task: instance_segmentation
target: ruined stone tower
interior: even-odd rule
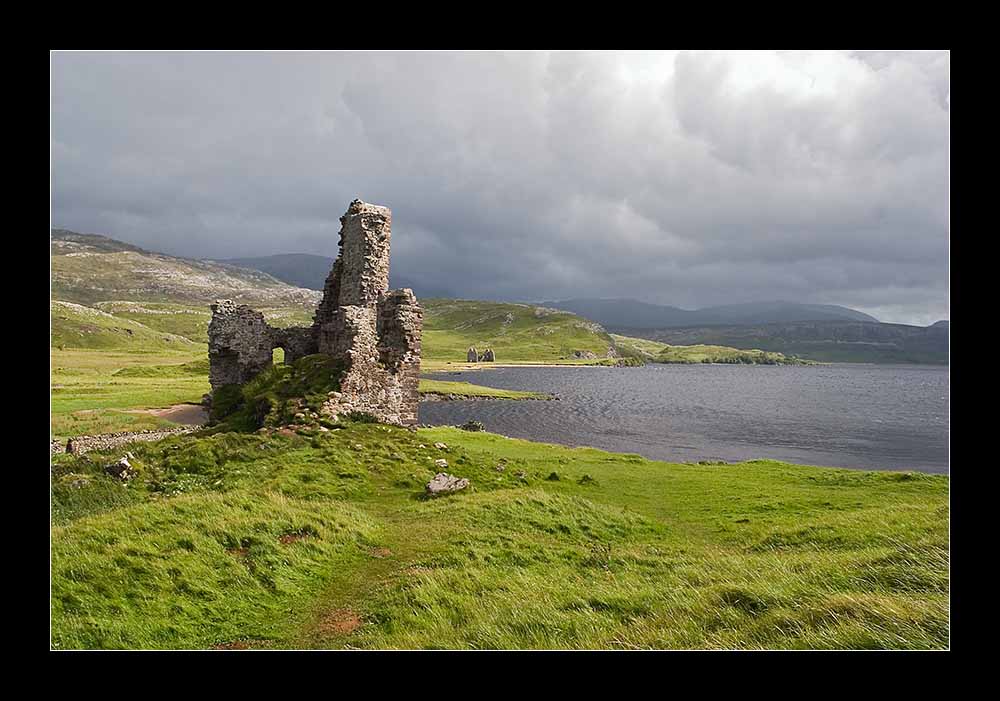
[[[259,312],[223,299],[212,305],[213,316],[209,328],[210,380],[213,392],[226,384],[243,384],[270,365],[273,348],[283,347],[288,363],[308,354],[322,353],[343,361],[346,367],[339,392],[324,405],[324,412],[332,416],[355,411],[367,413],[386,423],[409,425],[417,422],[422,311],[411,289],[388,291],[389,254],[391,233],[390,209],[354,200],[341,218],[340,252],[326,281],[322,299],[316,311],[312,327],[271,328]]]

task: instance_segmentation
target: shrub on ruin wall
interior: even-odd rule
[[[241,407],[243,403],[243,399],[242,388],[238,385],[227,385],[218,389],[213,393],[210,414],[210,420],[214,422],[220,421],[231,415]]]

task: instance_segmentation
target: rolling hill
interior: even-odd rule
[[[102,350],[123,349],[138,351],[165,350],[198,350],[199,344],[186,337],[151,328],[130,319],[115,316],[94,308],[63,301],[51,301],[50,308],[51,332],[50,343],[52,348],[98,349]]]
[[[597,358],[605,358],[615,342],[600,325],[569,312],[524,304],[444,299],[421,300],[424,309],[423,354],[426,359],[464,361],[467,348],[474,345],[480,351],[489,346],[496,352],[497,362],[571,359],[577,351],[593,353]]]
[[[262,272],[222,264],[175,257],[152,252],[99,235],[77,233],[65,230],[52,230],[51,247],[51,298],[88,305],[98,302],[118,300],[209,304],[220,296],[251,305],[282,306],[300,306],[312,310],[321,296],[319,292],[292,286]]]
[[[811,364],[811,362],[792,357],[788,357],[783,354],[755,349],[745,350],[715,345],[672,346],[657,341],[611,334],[621,354],[636,355],[647,362],[670,364],[692,364],[701,363],[724,364],[781,365],[794,365]]]

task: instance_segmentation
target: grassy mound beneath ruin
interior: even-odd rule
[[[554,446],[449,428],[410,430],[346,419],[329,431],[192,434],[130,447],[138,474],[127,486],[103,472],[123,451],[53,458],[52,639],[57,648],[202,648],[215,646],[281,648],[943,648],[948,646],[948,478],[941,476],[818,468],[763,460],[734,464],[672,464],[591,449]],[[444,459],[449,473],[472,480],[469,490],[428,501],[422,489]]]
[[[338,391],[345,364],[323,354],[304,356],[293,363],[273,365],[242,386],[232,385],[223,387],[214,392],[209,422],[216,430],[251,431],[266,427],[276,427],[294,423],[313,424],[331,423],[317,415],[330,392]]]

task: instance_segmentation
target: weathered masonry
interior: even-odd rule
[[[388,291],[391,214],[390,209],[354,200],[341,218],[340,251],[325,284],[323,296],[310,327],[275,328],[268,325],[262,314],[246,306],[221,299],[211,306],[213,314],[209,327],[210,382],[213,392],[228,384],[243,384],[271,365],[273,349],[281,347],[288,363],[309,354],[323,353],[346,363],[340,391],[324,405],[323,412],[333,416],[354,411],[368,413],[382,422],[409,425],[417,422],[422,320],[422,311],[411,289]]]

